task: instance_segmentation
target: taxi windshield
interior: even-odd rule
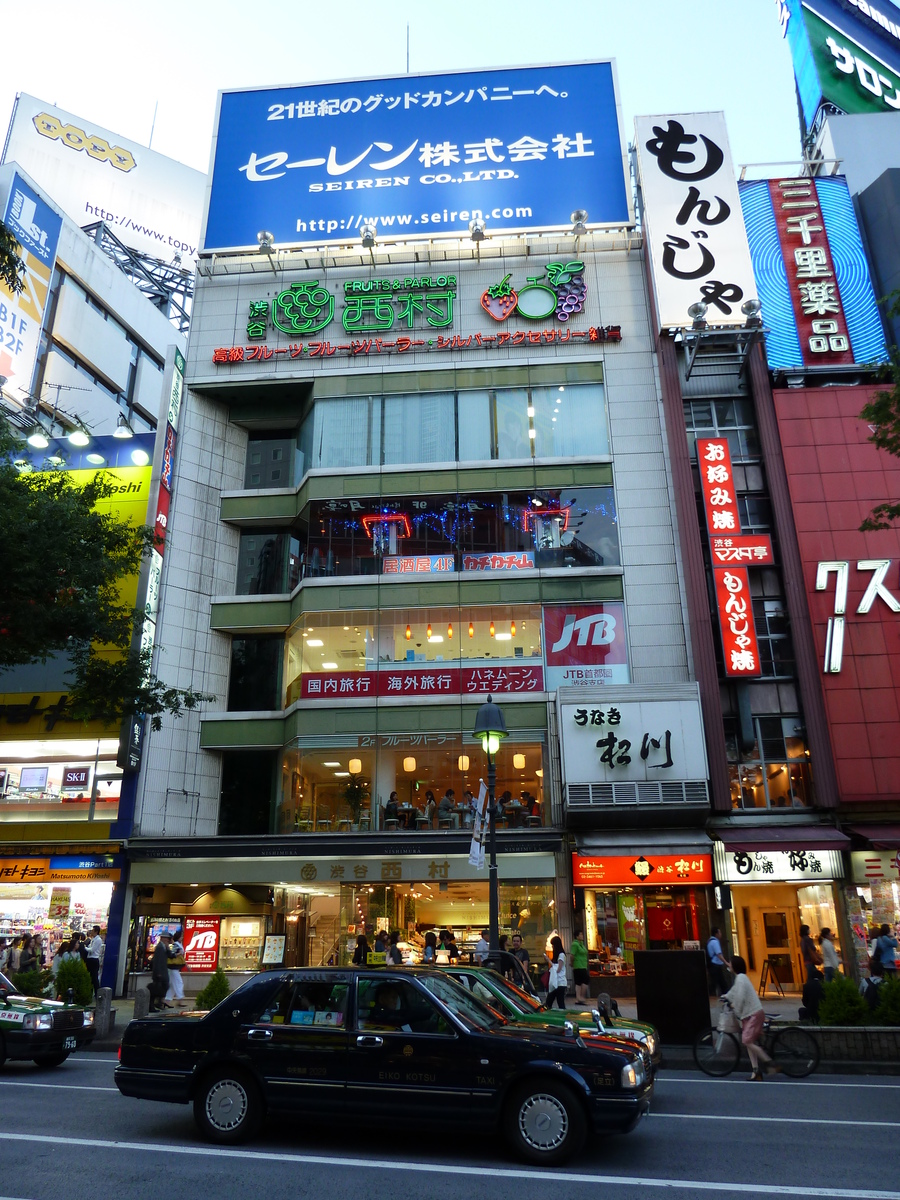
[[[7,992],[14,993],[16,989],[13,983],[4,974],[0,973],[0,989],[6,990]]]
[[[477,999],[465,988],[449,978],[436,975],[420,976],[420,982],[435,996],[459,1019],[470,1029],[486,1030],[508,1022],[487,1005]]]

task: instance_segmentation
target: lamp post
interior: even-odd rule
[[[496,818],[495,795],[496,773],[495,757],[502,739],[507,736],[506,722],[502,712],[489,695],[486,702],[478,710],[474,732],[474,736],[480,740],[488,761],[488,800],[489,828],[488,839],[489,861],[489,913],[490,949],[493,953],[499,950],[499,891],[496,846]]]

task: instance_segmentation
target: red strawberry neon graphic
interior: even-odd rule
[[[510,273],[498,284],[490,287],[482,294],[481,301],[482,308],[496,321],[504,321],[515,310],[519,297],[509,284]]]

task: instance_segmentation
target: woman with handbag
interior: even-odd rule
[[[183,933],[182,929],[177,929],[169,946],[167,963],[168,973],[168,986],[165,996],[165,1003],[169,1005],[172,1000],[184,1001],[185,997],[181,971],[185,964],[185,957],[184,948],[181,939]]]
[[[557,935],[551,939],[551,953],[549,959],[547,1009],[551,1009],[555,1000],[559,1009],[566,1009],[565,999],[567,987],[567,959],[561,938]]]

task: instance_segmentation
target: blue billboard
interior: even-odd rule
[[[32,253],[42,264],[52,266],[55,259],[58,241],[62,225],[62,217],[46,204],[37,192],[16,173],[14,173],[4,216],[4,223],[24,249]]]
[[[258,232],[272,232],[276,246],[358,242],[364,225],[374,225],[377,238],[390,241],[468,234],[471,220],[484,221],[487,234],[572,228],[572,211],[586,210],[590,226],[621,226],[633,223],[614,64],[603,62],[415,76],[220,93],[212,166],[212,180],[203,242],[204,250],[256,249]]]

